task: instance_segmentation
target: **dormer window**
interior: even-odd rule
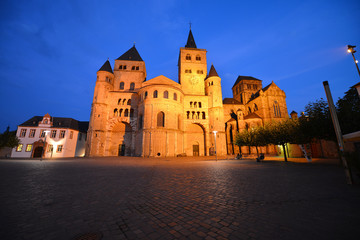
[[[191,55],[189,54],[186,55],[186,60],[191,60]]]

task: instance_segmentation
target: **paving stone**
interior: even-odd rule
[[[360,198],[360,188],[346,185],[343,169],[337,165],[302,163],[264,162],[260,164],[250,160],[233,160],[205,161],[195,158],[174,158],[164,159],[117,157],[104,158],[75,159],[43,161],[23,160],[0,160],[0,207],[1,211],[0,226],[0,239],[70,239],[87,232],[102,232],[103,240],[110,239],[356,239],[360,234],[360,209],[358,205]]]

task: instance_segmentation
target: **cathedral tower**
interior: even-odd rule
[[[179,82],[182,86],[184,93],[190,95],[205,95],[204,88],[204,80],[206,76],[207,69],[206,50],[204,49],[198,49],[195,42],[193,35],[190,28],[188,39],[187,43],[184,48],[180,48],[180,52],[178,65],[179,77]]]
[[[88,132],[88,138],[86,148],[86,155],[101,155],[104,153],[99,149],[103,149],[101,145],[105,140],[105,131],[104,131],[107,120],[108,110],[107,112],[108,100],[108,92],[114,90],[114,76],[109,60],[107,60],[103,65],[97,72],[97,78],[94,93],[93,102],[91,108],[90,120]]]

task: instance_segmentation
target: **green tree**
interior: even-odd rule
[[[20,141],[17,137],[16,135],[16,131],[9,132],[9,126],[6,131],[0,134],[0,149],[5,148],[3,147],[8,147],[13,148],[19,145]]]
[[[273,122],[269,124],[268,123],[266,127],[267,129],[267,142],[276,145],[281,145],[283,149],[284,155],[284,161],[287,162],[286,145],[288,143],[292,142],[294,138],[295,130],[295,125],[293,121],[289,119],[284,121],[278,122]]]
[[[343,134],[345,134],[353,132],[360,131],[360,99],[357,92],[356,88],[352,88],[346,92],[344,97],[339,99],[337,102],[337,113],[341,129]]]
[[[267,138],[268,139],[267,135],[267,131],[265,127],[259,126],[258,127],[246,129],[236,135],[236,139],[235,144],[240,147],[242,146],[246,146],[250,147],[253,146],[255,147],[257,152],[257,156],[259,157],[259,147],[264,146],[268,144]]]

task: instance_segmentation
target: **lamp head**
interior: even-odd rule
[[[356,52],[354,48],[357,46],[347,45],[348,50],[346,50],[350,53],[355,53]]]

